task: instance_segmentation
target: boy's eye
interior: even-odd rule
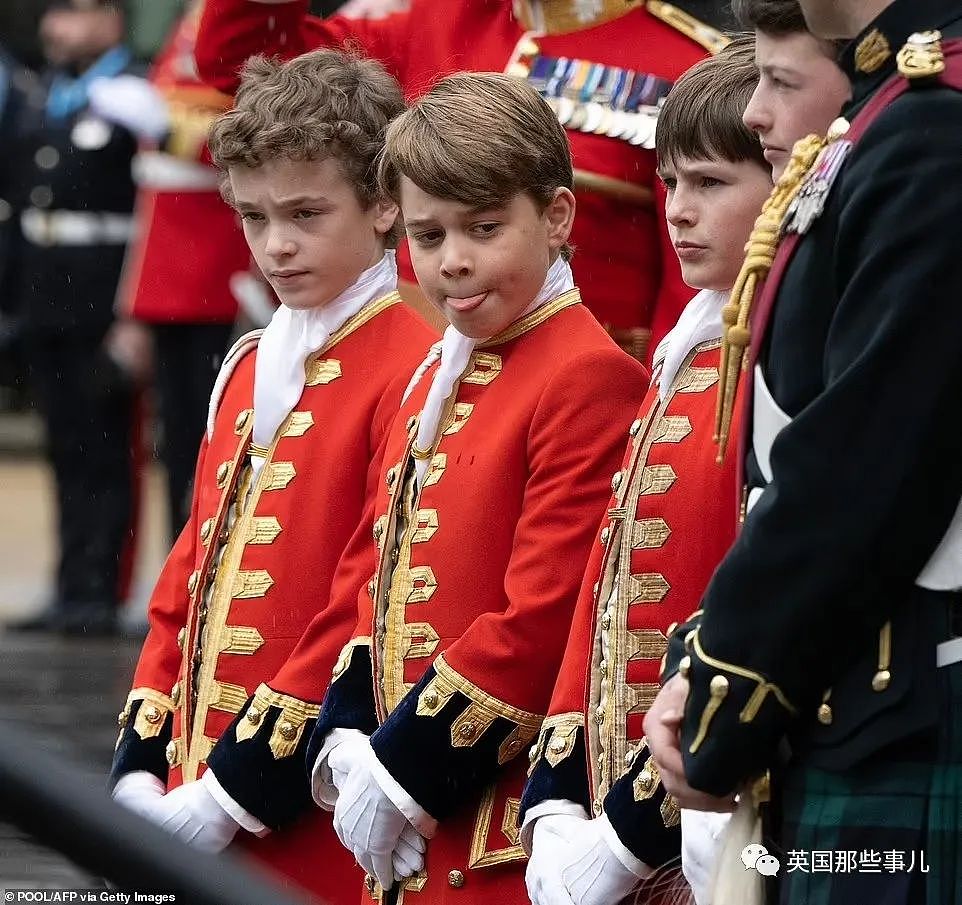
[[[704,176],[701,180],[701,188],[710,188],[724,184],[721,180],[714,177]]]
[[[410,235],[410,237],[421,246],[426,247],[437,244],[443,237],[441,231],[437,230],[431,230],[427,231],[419,232]]]
[[[261,222],[265,217],[259,212],[251,211],[240,212],[240,219],[245,222]]]
[[[475,232],[483,236],[491,235],[497,231],[501,224],[496,222],[485,222],[481,223],[475,224],[473,228]]]
[[[667,190],[672,191],[677,187],[677,179],[674,177],[663,177],[661,181]]]
[[[320,215],[320,211],[305,209],[294,211],[294,219],[310,219]]]

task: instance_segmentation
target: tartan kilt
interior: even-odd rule
[[[777,853],[781,861],[777,900],[780,905],[962,905],[962,662],[939,669],[940,726],[845,772],[833,773],[805,766],[804,762],[789,765],[782,779],[781,822]]]

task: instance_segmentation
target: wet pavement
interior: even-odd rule
[[[8,725],[31,732],[41,750],[71,760],[93,786],[103,787],[117,734],[116,717],[128,693],[140,641],[123,639],[70,639],[3,632],[2,623],[35,613],[49,597],[49,576],[54,557],[49,471],[37,456],[0,454],[0,734]],[[0,889],[24,889],[101,888],[100,881],[85,874],[60,855],[42,847],[10,825],[0,822]],[[162,472],[153,468],[148,485],[135,594],[125,618],[134,623],[143,621],[145,601],[166,551]]]

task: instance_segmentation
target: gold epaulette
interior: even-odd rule
[[[672,27],[700,45],[713,54],[717,53],[729,44],[731,39],[720,30],[698,19],[682,9],[672,4],[658,0],[647,0],[646,5],[647,10],[654,16]]]
[[[803,185],[806,177],[827,141],[813,133],[795,144],[789,163],[762,209],[746,246],[746,257],[722,314],[724,332],[721,355],[714,440],[718,443],[718,463],[722,461],[726,452],[734,409],[739,376],[747,362],[746,354],[751,338],[749,321],[754,301],[771,269],[780,243],[782,224],[789,208]]]

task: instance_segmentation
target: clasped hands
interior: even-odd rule
[[[384,890],[390,889],[394,883],[414,875],[423,868],[427,840],[396,804],[384,787],[394,785],[396,792],[404,793],[377,758],[367,737],[359,733],[353,733],[333,747],[326,756],[332,782],[338,792],[334,812],[333,825],[340,841],[354,856],[358,864],[369,874],[375,877]],[[429,824],[434,822],[421,811]],[[409,805],[418,809],[412,798]]]

